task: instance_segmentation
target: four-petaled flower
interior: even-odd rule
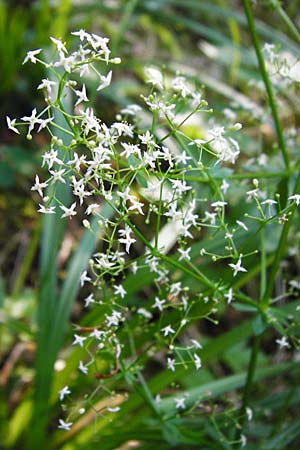
[[[238,272],[247,272],[247,271],[243,266],[242,268],[241,263],[242,255],[240,255],[238,260],[236,264],[230,263],[229,265],[234,271],[234,272],[233,276],[235,277],[236,276]]]
[[[61,402],[67,394],[68,396],[71,392],[68,386],[66,386],[62,388],[59,392],[59,398]]]
[[[60,419],[59,420],[59,424],[58,428],[61,429],[68,431],[69,431],[71,427],[74,424],[71,422],[65,422],[64,420]]]

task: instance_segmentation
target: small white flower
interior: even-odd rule
[[[155,302],[152,306],[152,308],[158,308],[160,312],[161,311],[163,310],[163,305],[166,301],[167,300],[162,300],[157,297],[155,297]]]
[[[76,202],[75,202],[68,208],[64,206],[60,206],[60,207],[64,212],[65,213],[61,215],[61,218],[70,217],[72,217],[76,215],[77,213],[75,210],[76,206]]]
[[[45,205],[39,204],[39,207],[38,212],[45,214],[55,214],[55,206],[47,207]]]
[[[144,73],[145,71],[146,81],[147,83],[151,83],[154,86],[158,87],[159,89],[163,89],[163,78],[162,74],[159,69],[158,69],[154,67],[146,67]]]
[[[186,407],[185,402],[185,398],[183,397],[179,398],[177,398],[175,399],[176,405],[176,409],[185,409]]]
[[[195,353],[194,354],[194,362],[197,370],[199,370],[202,366],[201,358]]]
[[[78,98],[77,103],[76,101],[75,106],[79,105],[82,102],[87,102],[89,101],[87,96],[86,93],[86,88],[84,83],[81,91],[77,90],[75,90],[75,93]]]
[[[84,341],[88,338],[80,336],[76,334],[75,333],[74,338],[75,338],[72,344],[72,345],[76,345],[77,343],[80,347],[84,347],[83,346]]]
[[[202,349],[203,347],[197,340],[193,339],[191,339],[191,342],[193,346],[197,349]]]
[[[68,422],[66,422],[61,419],[59,419],[59,424],[58,428],[61,429],[68,431],[69,431],[73,423],[71,422],[66,423]]]
[[[48,79],[42,79],[42,84],[41,82],[37,88],[38,90],[46,88],[47,92],[49,98],[51,95],[52,90],[52,86],[55,86],[56,84],[56,82]]]
[[[171,325],[168,325],[162,329],[161,330],[163,333],[165,337],[169,335],[170,334],[175,334],[175,330],[173,329],[172,329]]]
[[[79,40],[82,41],[91,35],[84,30],[85,29],[80,29],[79,31],[71,32],[72,35],[77,36],[81,39]]]
[[[151,319],[153,317],[151,313],[144,308],[138,308],[137,313],[143,316],[147,319]]]
[[[8,128],[18,134],[20,134],[19,130],[15,127],[16,119],[11,119],[7,116],[6,115],[6,120]]]
[[[35,64],[37,60],[36,57],[42,50],[43,49],[35,49],[37,50],[28,51],[26,56],[22,64],[24,64],[30,61]]]
[[[43,193],[42,189],[46,188],[47,186],[47,182],[44,182],[40,183],[38,175],[36,175],[35,178],[35,183],[31,188],[32,191],[37,191],[41,197],[43,197]]]
[[[87,271],[85,271],[87,270],[83,271],[80,277],[80,286],[83,287],[83,285],[84,285],[86,281],[91,281],[91,278],[87,276]]]
[[[228,265],[234,270],[234,272],[233,276],[235,277],[236,276],[238,272],[247,272],[247,271],[243,266],[242,268],[241,263],[242,255],[240,255],[237,263],[235,264],[232,263]]]
[[[236,223],[246,231],[248,231],[248,228],[245,224],[245,223],[239,220],[236,220]]]
[[[246,409],[246,413],[248,421],[251,421],[253,417],[253,410],[251,408],[247,407]]]
[[[297,194],[293,195],[287,198],[290,200],[294,200],[297,206],[300,204],[300,194]]]
[[[221,187],[220,188],[223,193],[226,194],[228,189],[230,185],[224,178],[222,181]]]
[[[230,304],[232,302],[233,298],[233,289],[231,288],[229,289],[227,294],[224,294],[224,297],[227,298],[227,303]]]
[[[86,375],[88,372],[88,367],[84,365],[82,361],[80,361],[78,366],[78,370],[82,372],[82,373]]]
[[[275,341],[279,346],[280,350],[281,349],[285,347],[289,348],[288,347],[290,346],[288,340],[286,336],[282,336],[282,338],[280,339],[276,339],[276,341]]]
[[[64,388],[59,391],[59,397],[60,401],[62,401],[66,395],[72,394],[71,393],[71,392],[68,386],[65,386]]]
[[[175,360],[171,358],[167,358],[167,368],[172,371],[174,372],[175,370]]]
[[[111,82],[112,76],[112,71],[111,71],[106,75],[108,76],[100,75],[100,79],[101,83],[99,85],[97,89],[97,91],[99,91],[109,86]]]
[[[191,250],[191,248],[188,248],[184,250],[179,248],[178,251],[179,252],[181,256],[179,257],[179,261],[182,261],[180,260],[185,259],[189,261],[191,260],[191,258],[189,254]]]
[[[23,116],[21,119],[22,121],[30,123],[29,124],[28,131],[28,135],[30,135],[30,134],[33,129],[35,125],[36,124],[41,122],[40,119],[38,119],[36,115],[37,113],[37,111],[35,107],[32,111],[31,116]]]
[[[114,289],[115,296],[116,295],[120,295],[122,299],[125,297],[126,293],[126,291],[121,284],[117,286],[115,284]]]
[[[245,435],[241,434],[240,440],[241,444],[241,447],[244,447],[247,443],[247,439]]]
[[[53,37],[50,37],[51,41],[56,45],[58,52],[67,53],[67,50],[65,46],[62,41]]]
[[[88,306],[92,303],[95,303],[95,301],[93,293],[92,292],[89,296],[84,299],[85,304],[84,306],[85,308],[90,307]]]

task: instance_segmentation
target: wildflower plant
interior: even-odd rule
[[[249,406],[249,395],[255,368],[255,349],[264,330],[272,326],[277,332],[276,344],[282,348],[299,344],[299,338],[293,330],[293,321],[281,317],[276,306],[279,299],[273,296],[274,284],[295,219],[300,200],[299,160],[292,151],[282,148],[283,160],[280,170],[283,182],[278,188],[278,176],[271,171],[267,160],[250,159],[239,142],[243,140],[243,127],[232,110],[224,111],[222,120],[204,98],[203,88],[192,78],[170,70],[151,67],[145,69],[145,82],[150,92],[142,96],[139,105],[134,104],[122,109],[110,124],[97,116],[89,100],[89,91],[85,78],[96,80],[96,91],[101,92],[114,82],[113,65],[121,63],[121,59],[111,54],[108,39],[81,30],[71,33],[77,40],[77,48],[70,52],[64,42],[51,36],[53,51],[46,54],[40,49],[29,51],[23,62],[43,65],[49,76],[41,81],[37,89],[43,92],[46,105],[41,112],[34,110],[19,121],[7,117],[7,126],[17,134],[24,129],[29,140],[35,132],[49,132],[50,144],[42,158],[42,165],[47,173],[45,181],[36,176],[32,190],[39,198],[38,212],[47,215],[59,215],[62,219],[75,220],[79,217],[84,228],[99,237],[98,248],[78,281],[86,293],[83,305],[98,320],[93,324],[75,326],[71,347],[83,349],[78,364],[80,376],[92,376],[95,390],[78,403],[72,396],[72,385],[61,386],[58,396],[64,407],[57,427],[68,431],[90,407],[95,408],[95,397],[109,394],[111,399],[97,415],[121,414],[132,391],[138,391],[162,427],[167,440],[172,442],[172,420],[181,415],[194,417],[200,407],[201,395],[185,393],[180,386],[167,393],[165,385],[152,388],[147,379],[148,371],[156,361],[169,372],[168,381],[176,380],[179,374],[202,371],[207,356],[204,345],[191,331],[200,319],[217,324],[225,310],[232,307],[253,315],[253,327],[256,340],[241,405],[225,412],[238,431],[238,435],[227,434],[223,412],[215,425],[233,443],[247,445],[241,424],[253,414]],[[73,198],[70,204],[64,204],[59,195],[61,184],[71,186]],[[254,295],[240,289],[248,280],[257,278],[260,271],[260,281]],[[193,138],[187,127],[191,120],[203,125],[201,133]],[[71,98],[74,104],[70,112],[64,107],[64,98]],[[266,248],[268,232],[274,236],[272,250]],[[107,204],[111,211],[110,217],[102,215],[102,206]],[[290,297],[291,290],[285,290],[279,298]],[[230,209],[242,211],[233,219]],[[256,169],[260,164],[266,169],[261,173]],[[63,118],[64,126],[56,120],[58,115]],[[127,395],[117,394],[121,386]],[[238,172],[242,164],[246,167],[244,172]],[[56,136],[57,129],[65,138]],[[295,235],[295,242],[299,243],[299,235]],[[268,261],[268,251],[273,252]]]

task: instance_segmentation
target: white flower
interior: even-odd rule
[[[38,175],[36,175],[35,178],[35,183],[31,188],[32,191],[37,191],[41,197],[43,197],[43,193],[42,189],[43,189],[47,187],[47,182],[40,183]]]
[[[155,397],[155,402],[156,404],[160,404],[161,402],[161,398],[160,394],[157,394]]]
[[[45,205],[39,204],[39,207],[38,212],[45,214],[55,214],[55,206],[46,207]]]
[[[195,353],[194,354],[194,362],[197,370],[199,370],[202,366],[201,358]]]
[[[253,417],[253,412],[251,408],[247,407],[246,409],[246,413],[248,421],[251,421]]]
[[[78,370],[82,372],[82,373],[86,375],[88,372],[88,367],[83,364],[82,361],[80,361],[78,366]]]
[[[161,311],[163,310],[163,304],[167,301],[165,300],[161,300],[157,297],[155,297],[155,302],[152,306],[152,308],[158,308],[160,312]]]
[[[186,407],[185,402],[185,398],[183,397],[179,398],[177,398],[175,399],[176,405],[176,409],[185,409]]]
[[[42,166],[43,167],[45,163],[48,165],[48,169],[51,169],[54,163],[61,164],[62,164],[62,162],[58,157],[58,152],[55,150],[51,149],[49,152],[45,152],[43,156],[42,157],[43,161]]]
[[[16,127],[15,128],[16,119],[12,119],[12,120],[7,116],[6,115],[6,120],[8,128],[18,134],[20,134],[20,133]]]
[[[53,171],[55,170],[49,170],[49,171],[53,178],[52,179],[52,183],[54,183],[58,181],[64,184],[66,183],[65,178],[64,180],[63,176],[65,172],[65,169],[60,169],[62,170]]]
[[[199,342],[194,339],[191,339],[191,342],[195,348],[200,349],[204,348],[203,347]]]
[[[92,292],[89,296],[84,299],[85,305],[84,305],[86,309],[91,303],[95,303],[94,296]]]
[[[125,297],[126,293],[126,291],[121,284],[117,286],[115,284],[114,289],[115,296],[116,295],[120,295],[122,299]]]
[[[191,250],[191,248],[188,248],[184,250],[179,248],[178,251],[179,252],[181,256],[179,257],[179,261],[182,261],[180,260],[185,259],[189,261],[191,260],[191,258],[189,254]]]
[[[230,185],[224,178],[222,181],[222,183],[220,188],[225,195]]]
[[[151,83],[154,86],[158,87],[159,89],[163,89],[163,77],[159,69],[152,67],[146,67],[144,73],[145,71],[146,81],[147,83]]]
[[[84,347],[83,346],[84,341],[88,338],[80,336],[76,334],[75,333],[74,338],[75,338],[72,344],[72,345],[76,345],[77,343],[80,347]]]
[[[224,294],[224,297],[227,298],[227,303],[230,304],[232,302],[233,298],[233,289],[231,288],[229,289],[227,294]]]
[[[74,106],[76,106],[82,102],[86,102],[89,101],[86,94],[86,89],[85,84],[83,84],[81,92],[80,90],[75,90],[75,94],[77,95],[78,99]]]
[[[189,156],[187,156],[185,151],[184,151],[179,155],[178,155],[175,157],[178,164],[179,163],[186,165],[189,162],[187,161],[193,159]]]
[[[235,277],[236,276],[238,272],[247,272],[247,271],[243,266],[242,268],[241,263],[242,255],[240,255],[237,263],[235,264],[232,263],[228,265],[234,270],[234,272],[233,276]]]
[[[51,41],[56,45],[58,52],[63,53],[67,53],[67,49],[66,48],[62,41],[53,37],[50,37]]]
[[[64,388],[59,391],[59,397],[60,401],[62,401],[66,395],[72,394],[71,393],[71,392],[68,386],[65,386]]]
[[[60,206],[60,207],[64,212],[65,213],[61,215],[61,218],[70,217],[74,216],[78,213],[75,210],[76,206],[76,202],[75,202],[68,208],[64,206]]]
[[[293,195],[287,198],[290,200],[294,200],[297,206],[300,204],[300,194],[297,194]]]
[[[248,231],[248,228],[245,224],[245,223],[239,220],[236,220],[236,223],[246,231]]]
[[[68,423],[64,421],[61,419],[59,419],[59,424],[58,428],[61,429],[68,431],[69,431],[73,423],[71,422]]]
[[[137,313],[143,316],[147,319],[151,319],[153,317],[151,313],[144,308],[138,308]]]
[[[32,111],[31,116],[25,116],[21,118],[22,121],[27,122],[29,123],[28,134],[29,136],[33,129],[35,124],[42,122],[36,117],[37,111],[35,107]]]
[[[42,84],[41,82],[37,88],[38,90],[43,89],[45,88],[47,91],[48,97],[50,97],[52,89],[53,88],[51,87],[56,85],[56,83],[55,81],[51,81],[48,79],[42,79]]]
[[[43,129],[48,126],[48,124],[52,123],[52,122],[54,118],[55,117],[51,117],[47,119],[39,119],[40,126],[39,127],[37,131],[38,133]]]
[[[241,441],[241,447],[244,447],[247,443],[247,439],[245,435],[241,434],[240,443]]]
[[[79,36],[80,40],[81,41],[82,41],[91,35],[84,30],[85,29],[80,29],[79,31],[71,32],[71,34],[75,36]]]
[[[172,371],[175,371],[175,360],[171,358],[167,358],[167,368]]]
[[[131,230],[126,224],[125,229],[123,229],[118,231],[121,237],[119,240],[119,242],[125,244],[126,248],[126,252],[129,253],[130,248],[132,244],[136,242],[136,240],[135,239],[131,237]]]
[[[112,76],[112,71],[111,71],[106,75],[108,76],[100,75],[100,79],[101,83],[99,85],[97,89],[97,91],[99,91],[109,86],[111,82]]]
[[[91,278],[87,276],[87,271],[85,271],[87,270],[83,271],[80,277],[80,286],[83,287],[83,285],[84,285],[86,281],[91,281]]]
[[[37,50],[28,51],[26,56],[22,64],[24,64],[30,61],[35,64],[37,60],[35,57],[37,55],[43,50],[41,49],[35,49]]]
[[[282,336],[282,338],[280,339],[276,339],[276,341],[275,341],[279,346],[280,350],[281,349],[285,347],[289,348],[289,343],[286,336]]]
[[[172,329],[171,325],[168,325],[162,329],[161,330],[163,333],[165,337],[169,335],[170,334],[175,334],[175,330],[173,329]]]

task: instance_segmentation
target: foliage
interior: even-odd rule
[[[38,290],[28,289],[31,269],[37,275],[35,260],[40,231],[38,216],[30,209],[32,241],[24,249],[9,295],[1,285],[4,349],[6,356],[1,375],[1,385],[7,385],[7,407],[2,409],[1,431],[4,448],[56,449],[125,448],[162,448],[271,449],[298,448],[300,439],[297,415],[299,366],[299,219],[300,185],[296,98],[299,88],[297,51],[300,33],[279,2],[262,2],[273,14],[268,24],[254,19],[252,6],[245,0],[242,8],[220,2],[144,1],[87,3],[73,12],[70,23],[91,28],[91,33],[79,31],[63,42],[64,32],[51,31],[52,47],[27,53],[24,62],[45,73],[38,89],[45,93],[46,106],[21,114],[22,120],[7,118],[8,127],[17,134],[18,146],[5,148],[4,165],[11,168],[3,187],[11,186],[19,172],[27,180],[32,177],[35,158],[24,161],[25,136],[35,146],[43,147],[43,170],[36,178],[32,190],[42,215]],[[49,22],[50,6],[42,1],[39,6]],[[102,32],[112,37],[111,45],[97,34],[99,24]],[[120,53],[123,62],[111,74],[109,64],[117,64]],[[190,41],[200,39],[201,57]],[[61,15],[66,18],[71,12],[67,1]],[[95,12],[102,12],[97,27],[94,22]],[[23,353],[30,360],[16,363]],[[281,19],[279,32],[272,28]],[[73,249],[65,250],[69,238]],[[16,23],[13,14],[6,22]],[[259,3],[254,12],[261,15]],[[31,360],[35,352],[35,370]]]

